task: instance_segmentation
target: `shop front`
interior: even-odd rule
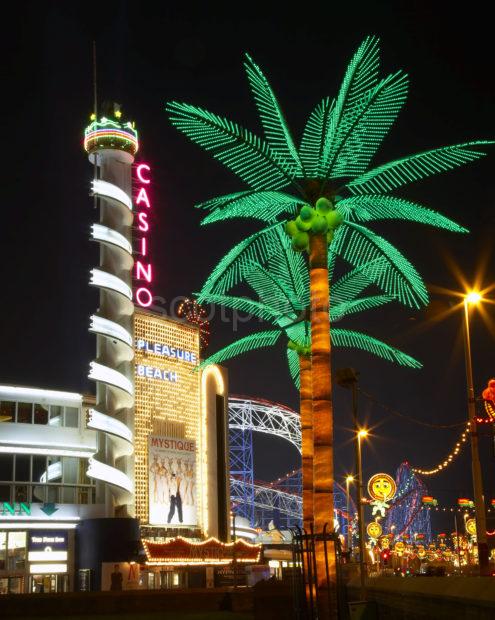
[[[10,529],[0,530],[0,594],[42,593],[65,592],[70,590],[71,563],[68,558],[73,545],[73,532],[66,530],[40,529]]]
[[[191,541],[181,537],[177,537],[164,543],[157,543],[146,540],[142,541],[147,560],[141,567],[141,587],[154,589],[213,587],[220,587],[228,585],[246,585],[246,566],[258,564],[261,553],[261,546],[251,544],[243,540],[238,540],[234,543],[224,543],[214,538],[203,541]]]

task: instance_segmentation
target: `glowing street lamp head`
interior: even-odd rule
[[[476,291],[470,291],[465,297],[465,299],[466,303],[471,304],[477,304],[480,302],[482,298],[480,293]]]
[[[366,438],[368,435],[368,431],[365,429],[361,429],[358,433],[358,437],[361,439]]]
[[[349,483],[353,482],[354,480],[354,476],[350,475],[349,474],[346,478],[346,482]]]

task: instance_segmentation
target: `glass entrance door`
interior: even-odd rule
[[[44,593],[65,592],[69,591],[68,584],[68,574],[43,574],[41,575],[31,575],[30,580],[30,593]]]

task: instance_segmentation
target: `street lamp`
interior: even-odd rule
[[[233,550],[232,560],[233,564],[233,582],[234,588],[237,588],[237,569],[236,546],[236,513],[233,511],[231,511],[232,525]]]
[[[489,575],[488,549],[486,531],[486,521],[481,468],[479,456],[478,435],[475,417],[475,402],[472,367],[469,320],[470,316],[470,306],[479,304],[482,300],[481,294],[476,291],[472,291],[464,296],[464,345],[468,403],[468,418],[470,426],[471,450],[472,469],[477,536],[479,566],[481,575]]]
[[[365,583],[364,528],[363,506],[362,502],[363,492],[362,469],[361,446],[361,441],[368,435],[368,431],[359,427],[357,413],[358,406],[357,395],[357,390],[358,372],[352,368],[343,368],[336,371],[336,381],[338,385],[351,390],[352,396],[352,407],[353,423],[355,435],[355,448],[356,470],[357,474],[356,483],[356,492],[359,542],[360,568],[360,589],[361,599],[365,600]]]
[[[352,536],[350,522],[350,493],[349,486],[354,480],[354,476],[348,475],[345,480],[346,484],[346,498],[347,520],[347,543],[349,554],[352,549]]]
[[[366,573],[365,554],[364,514],[363,511],[363,497],[364,493],[363,488],[362,459],[362,440],[368,436],[368,431],[365,429],[360,429],[357,433],[357,492],[359,533],[360,562],[361,586],[362,598],[364,595],[365,579]]]

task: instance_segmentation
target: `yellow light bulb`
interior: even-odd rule
[[[482,298],[480,293],[475,291],[470,291],[465,297],[465,301],[469,304],[476,304],[480,302]]]

